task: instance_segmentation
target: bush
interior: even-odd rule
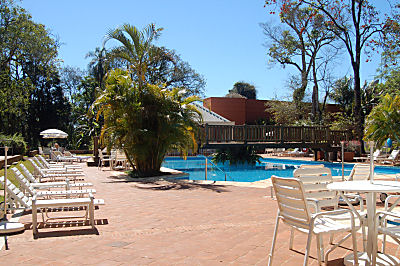
[[[26,153],[27,149],[27,144],[24,139],[20,133],[17,133],[13,135],[7,135],[0,133],[0,145],[3,146],[7,145],[8,147],[12,148],[13,152],[13,154],[18,154],[23,155]],[[4,150],[2,150],[0,154],[4,155]]]
[[[212,162],[217,163],[223,163],[227,161],[229,161],[229,165],[246,164],[254,165],[258,162],[259,164],[261,156],[257,155],[254,150],[253,147],[249,146],[244,146],[242,147],[235,147],[219,150],[218,150],[216,154],[213,154]]]

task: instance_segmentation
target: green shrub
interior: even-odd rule
[[[7,135],[0,133],[0,145],[3,146],[7,145],[9,147],[13,149],[13,154],[19,154],[23,155],[26,153],[27,149],[27,144],[24,139],[20,133],[16,133],[13,135]],[[4,154],[4,150],[3,149],[1,153]]]

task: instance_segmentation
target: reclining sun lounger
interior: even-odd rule
[[[43,191],[39,191],[37,190],[42,188],[34,187],[24,176],[16,167],[12,168],[12,169],[15,175],[16,180],[20,183],[20,187],[25,194],[26,195],[30,197],[36,196],[41,197],[45,197],[50,198],[55,196],[78,197],[82,197],[86,196],[90,193],[95,194],[97,190],[93,189],[75,190],[71,190],[71,188],[69,182],[66,182],[65,190],[55,190],[51,191],[49,190]]]
[[[58,179],[72,178],[75,182],[77,178],[81,178],[82,179],[86,176],[82,173],[67,173],[69,174],[61,173],[52,173],[52,174],[44,172],[32,159],[29,159],[35,170],[35,174],[39,177],[39,181],[41,182],[41,180],[47,178],[53,181],[54,181]]]
[[[79,182],[71,183],[66,180],[67,181],[50,182],[46,182],[42,183],[38,180],[35,179],[35,178],[23,164],[20,164],[19,166],[24,176],[30,183],[34,188],[40,189],[59,188],[63,188],[68,191],[68,187],[70,188],[77,189],[81,189],[85,187],[90,187],[94,185],[91,183],[87,183]]]
[[[37,157],[44,167],[47,168],[51,169],[52,168],[60,168],[77,169],[82,169],[81,165],[66,163],[60,162],[62,163],[54,162],[48,162],[43,156],[39,155]]]
[[[50,220],[68,219],[77,218],[84,218],[90,221],[90,225],[95,229],[94,216],[94,212],[95,206],[104,205],[104,200],[100,199],[95,199],[93,195],[89,192],[89,197],[80,198],[54,199],[39,199],[35,196],[31,199],[28,197],[13,184],[11,182],[7,182],[7,185],[5,189],[7,189],[8,201],[11,204],[10,209],[32,209],[32,219],[33,233],[34,237],[38,234],[37,221],[37,213],[39,209],[42,213],[42,218],[44,223],[46,223]],[[85,214],[82,216],[73,216],[49,217],[48,213],[48,209],[61,208],[65,208],[68,207],[83,207],[85,210]],[[4,177],[0,177],[0,184],[4,187]]]
[[[71,168],[67,166],[57,165],[55,165],[51,167],[46,167],[37,157],[33,157],[32,160],[46,173],[81,173],[83,172],[82,168]]]

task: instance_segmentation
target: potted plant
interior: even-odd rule
[[[357,150],[361,149],[360,148],[361,143],[359,141],[353,140],[354,141],[350,141],[344,142],[344,161],[347,162],[352,162],[354,158],[354,156]],[[341,158],[341,151],[340,153],[340,160]]]

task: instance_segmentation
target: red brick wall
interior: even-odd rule
[[[203,105],[207,108],[220,115],[231,121],[234,121],[236,125],[246,124],[246,98],[235,98],[215,97],[211,97],[204,100]]]
[[[246,116],[246,124],[254,124],[257,120],[264,119],[271,116],[271,114],[265,112],[266,106],[265,108],[265,103],[269,102],[267,100],[263,100],[247,99],[246,102],[246,110],[245,108]]]
[[[234,121],[236,125],[250,124],[254,124],[259,119],[271,118],[272,116],[269,112],[265,112],[265,104],[269,102],[268,100],[260,100],[239,98],[215,97],[206,98],[203,102],[203,106],[220,115],[226,118],[231,121]],[[332,113],[341,111],[340,110],[339,106],[334,104],[326,104],[326,111]]]

